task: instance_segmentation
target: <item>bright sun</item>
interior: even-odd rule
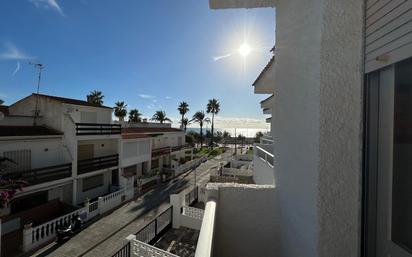
[[[239,47],[238,51],[241,56],[245,57],[249,55],[251,51],[251,47],[246,43],[244,43]]]

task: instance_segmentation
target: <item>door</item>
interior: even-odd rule
[[[412,257],[412,59],[395,64],[379,72],[378,116],[377,173],[377,177],[376,236],[376,256],[381,257]]]
[[[94,145],[92,144],[89,144],[85,145],[79,145],[78,148],[78,160],[84,160],[94,158]]]

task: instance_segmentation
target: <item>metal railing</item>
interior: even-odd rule
[[[171,147],[171,152],[177,151],[189,148],[191,148],[189,144],[183,144],[185,145],[175,146]]]
[[[256,156],[257,156],[265,162],[268,163],[272,168],[274,164],[274,155],[268,151],[259,146],[255,145],[256,150],[255,152]]]
[[[169,146],[165,146],[167,147],[155,148],[157,149],[152,149],[152,157],[158,156],[166,154],[170,154],[171,150],[171,147]]]
[[[110,155],[92,158],[78,161],[78,174],[83,174],[94,171],[107,168],[118,166],[119,159],[119,155],[117,154],[112,154],[114,155]]]
[[[150,244],[157,240],[166,230],[167,228],[171,227],[172,223],[172,206],[171,206],[159,215],[153,220],[136,233],[136,239],[142,242]]]
[[[63,164],[34,169],[23,171],[17,171],[2,173],[0,175],[3,179],[21,179],[27,182],[29,186],[61,179],[71,177],[72,173],[72,163],[66,163],[68,164]]]
[[[77,136],[82,135],[112,135],[121,134],[121,125],[119,124],[109,124],[89,123],[76,123],[76,134]]]
[[[190,206],[192,204],[196,201],[198,200],[198,188],[197,186],[190,191],[190,192],[185,195],[185,202],[186,206]]]
[[[131,242],[129,242],[127,243],[115,253],[111,256],[114,257],[130,257],[131,251]]]

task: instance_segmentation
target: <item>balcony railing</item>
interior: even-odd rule
[[[256,145],[255,148],[255,155],[267,163],[272,167],[273,167],[274,163],[274,155],[272,153],[268,151],[270,149],[264,149],[263,147]]]
[[[209,200],[206,204],[201,227],[195,254],[195,257],[212,257],[212,251],[215,226],[216,208],[216,200]]]
[[[121,134],[121,125],[119,124],[109,124],[89,123],[76,123],[76,135],[112,135]]]
[[[163,147],[154,149],[152,151],[152,157],[161,156],[159,155],[169,154],[171,151],[171,149],[168,145],[167,147]]]
[[[178,151],[185,149],[190,148],[190,145],[186,144],[178,146],[174,146],[171,148],[171,152]]]
[[[118,154],[114,154],[112,155],[104,156],[87,159],[81,160],[78,161],[78,174],[83,174],[103,169],[118,166],[119,159],[119,155]]]
[[[64,164],[34,169],[23,171],[16,171],[4,173],[0,174],[2,178],[7,179],[21,179],[27,182],[28,186],[35,185],[43,183],[61,179],[71,177],[72,173],[72,163],[68,163]]]

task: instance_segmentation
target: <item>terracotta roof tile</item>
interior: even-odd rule
[[[75,99],[61,97],[48,95],[40,94],[36,94],[34,93],[31,95],[35,96],[37,95],[43,97],[49,98],[63,103],[77,105],[88,106],[102,108],[109,109],[113,109],[112,107],[96,105],[97,104],[90,103],[86,101]]]

